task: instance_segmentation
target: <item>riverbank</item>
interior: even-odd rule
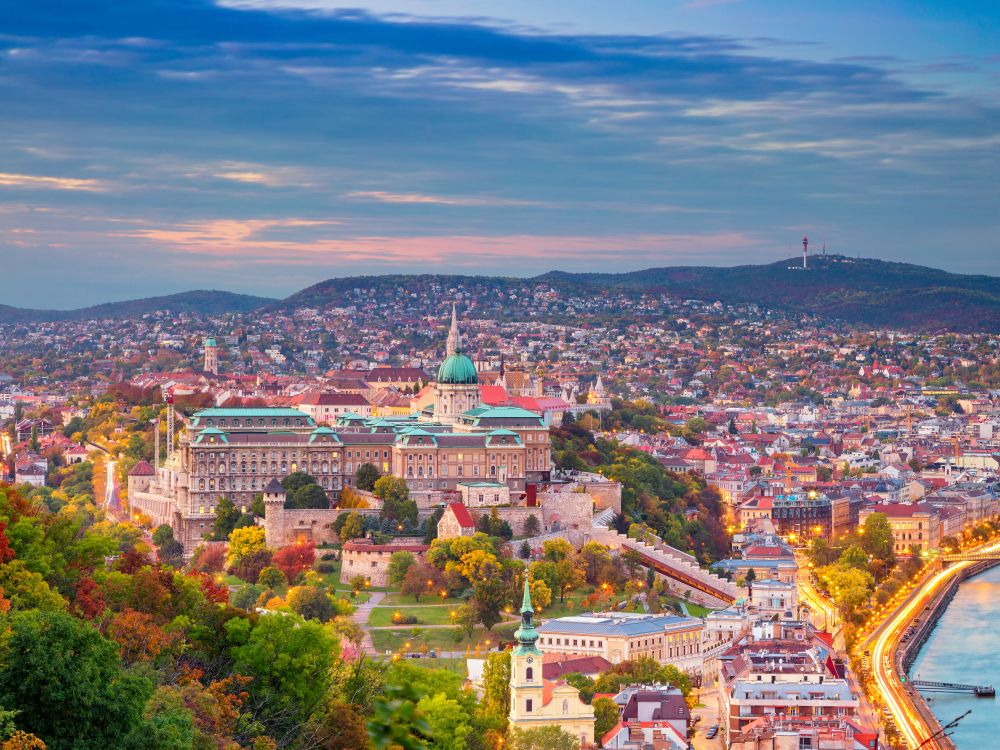
[[[923,644],[911,648],[912,658],[909,673],[915,678],[945,682],[1000,685],[1000,666],[995,658],[998,641],[993,623],[1000,621],[1000,567],[984,570],[971,568],[954,587],[950,598],[938,612]],[[997,728],[1000,724],[1000,707],[995,700],[978,698],[965,694],[930,694],[926,703],[940,722],[948,722],[968,710],[973,712],[956,727],[952,741],[961,750],[972,750],[996,746]]]

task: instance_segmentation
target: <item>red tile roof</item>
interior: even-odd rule
[[[452,503],[448,505],[448,507],[454,515],[462,528],[474,528],[475,524],[467,508],[461,503]]]
[[[155,471],[151,465],[145,460],[140,460],[129,472],[129,476],[155,476]]]

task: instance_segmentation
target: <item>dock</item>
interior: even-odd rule
[[[912,686],[923,691],[934,692],[972,693],[977,697],[995,697],[996,693],[995,688],[991,685],[977,685],[952,683],[932,681],[915,679],[911,681]]]

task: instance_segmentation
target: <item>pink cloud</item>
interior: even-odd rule
[[[315,236],[317,229],[330,226],[333,222],[288,219],[284,220],[221,220],[183,224],[174,227],[130,230],[112,236],[149,241],[213,266],[251,263],[259,265],[284,264],[365,263],[382,265],[445,264],[454,267],[466,267],[506,261],[620,261],[625,257],[634,262],[695,259],[708,255],[736,255],[741,251],[762,245],[763,241],[739,231],[721,231],[698,234],[691,233],[635,234],[605,236],[516,234],[495,236],[477,235],[307,237],[288,238],[298,229]]]

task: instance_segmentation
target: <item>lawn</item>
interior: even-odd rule
[[[412,595],[404,595],[397,591],[392,591],[386,595],[379,606],[401,606],[423,604],[434,604],[440,602],[440,597],[423,595],[418,602]],[[451,606],[456,606],[461,603],[453,599],[448,600]]]
[[[381,604],[373,609],[368,621],[369,627],[381,627],[394,625],[392,618],[396,612],[404,616],[411,615],[417,617],[419,625],[451,625],[451,613],[457,605],[447,605],[408,607],[382,606]]]
[[[442,652],[467,652],[471,657],[485,652],[487,639],[494,647],[500,640],[512,640],[516,623],[495,626],[492,634],[478,627],[472,639],[466,639],[463,632],[458,628],[443,628],[423,629],[418,626],[399,630],[372,630],[373,644],[377,652],[393,651],[418,652],[424,649]],[[460,637],[456,642],[456,632]]]

